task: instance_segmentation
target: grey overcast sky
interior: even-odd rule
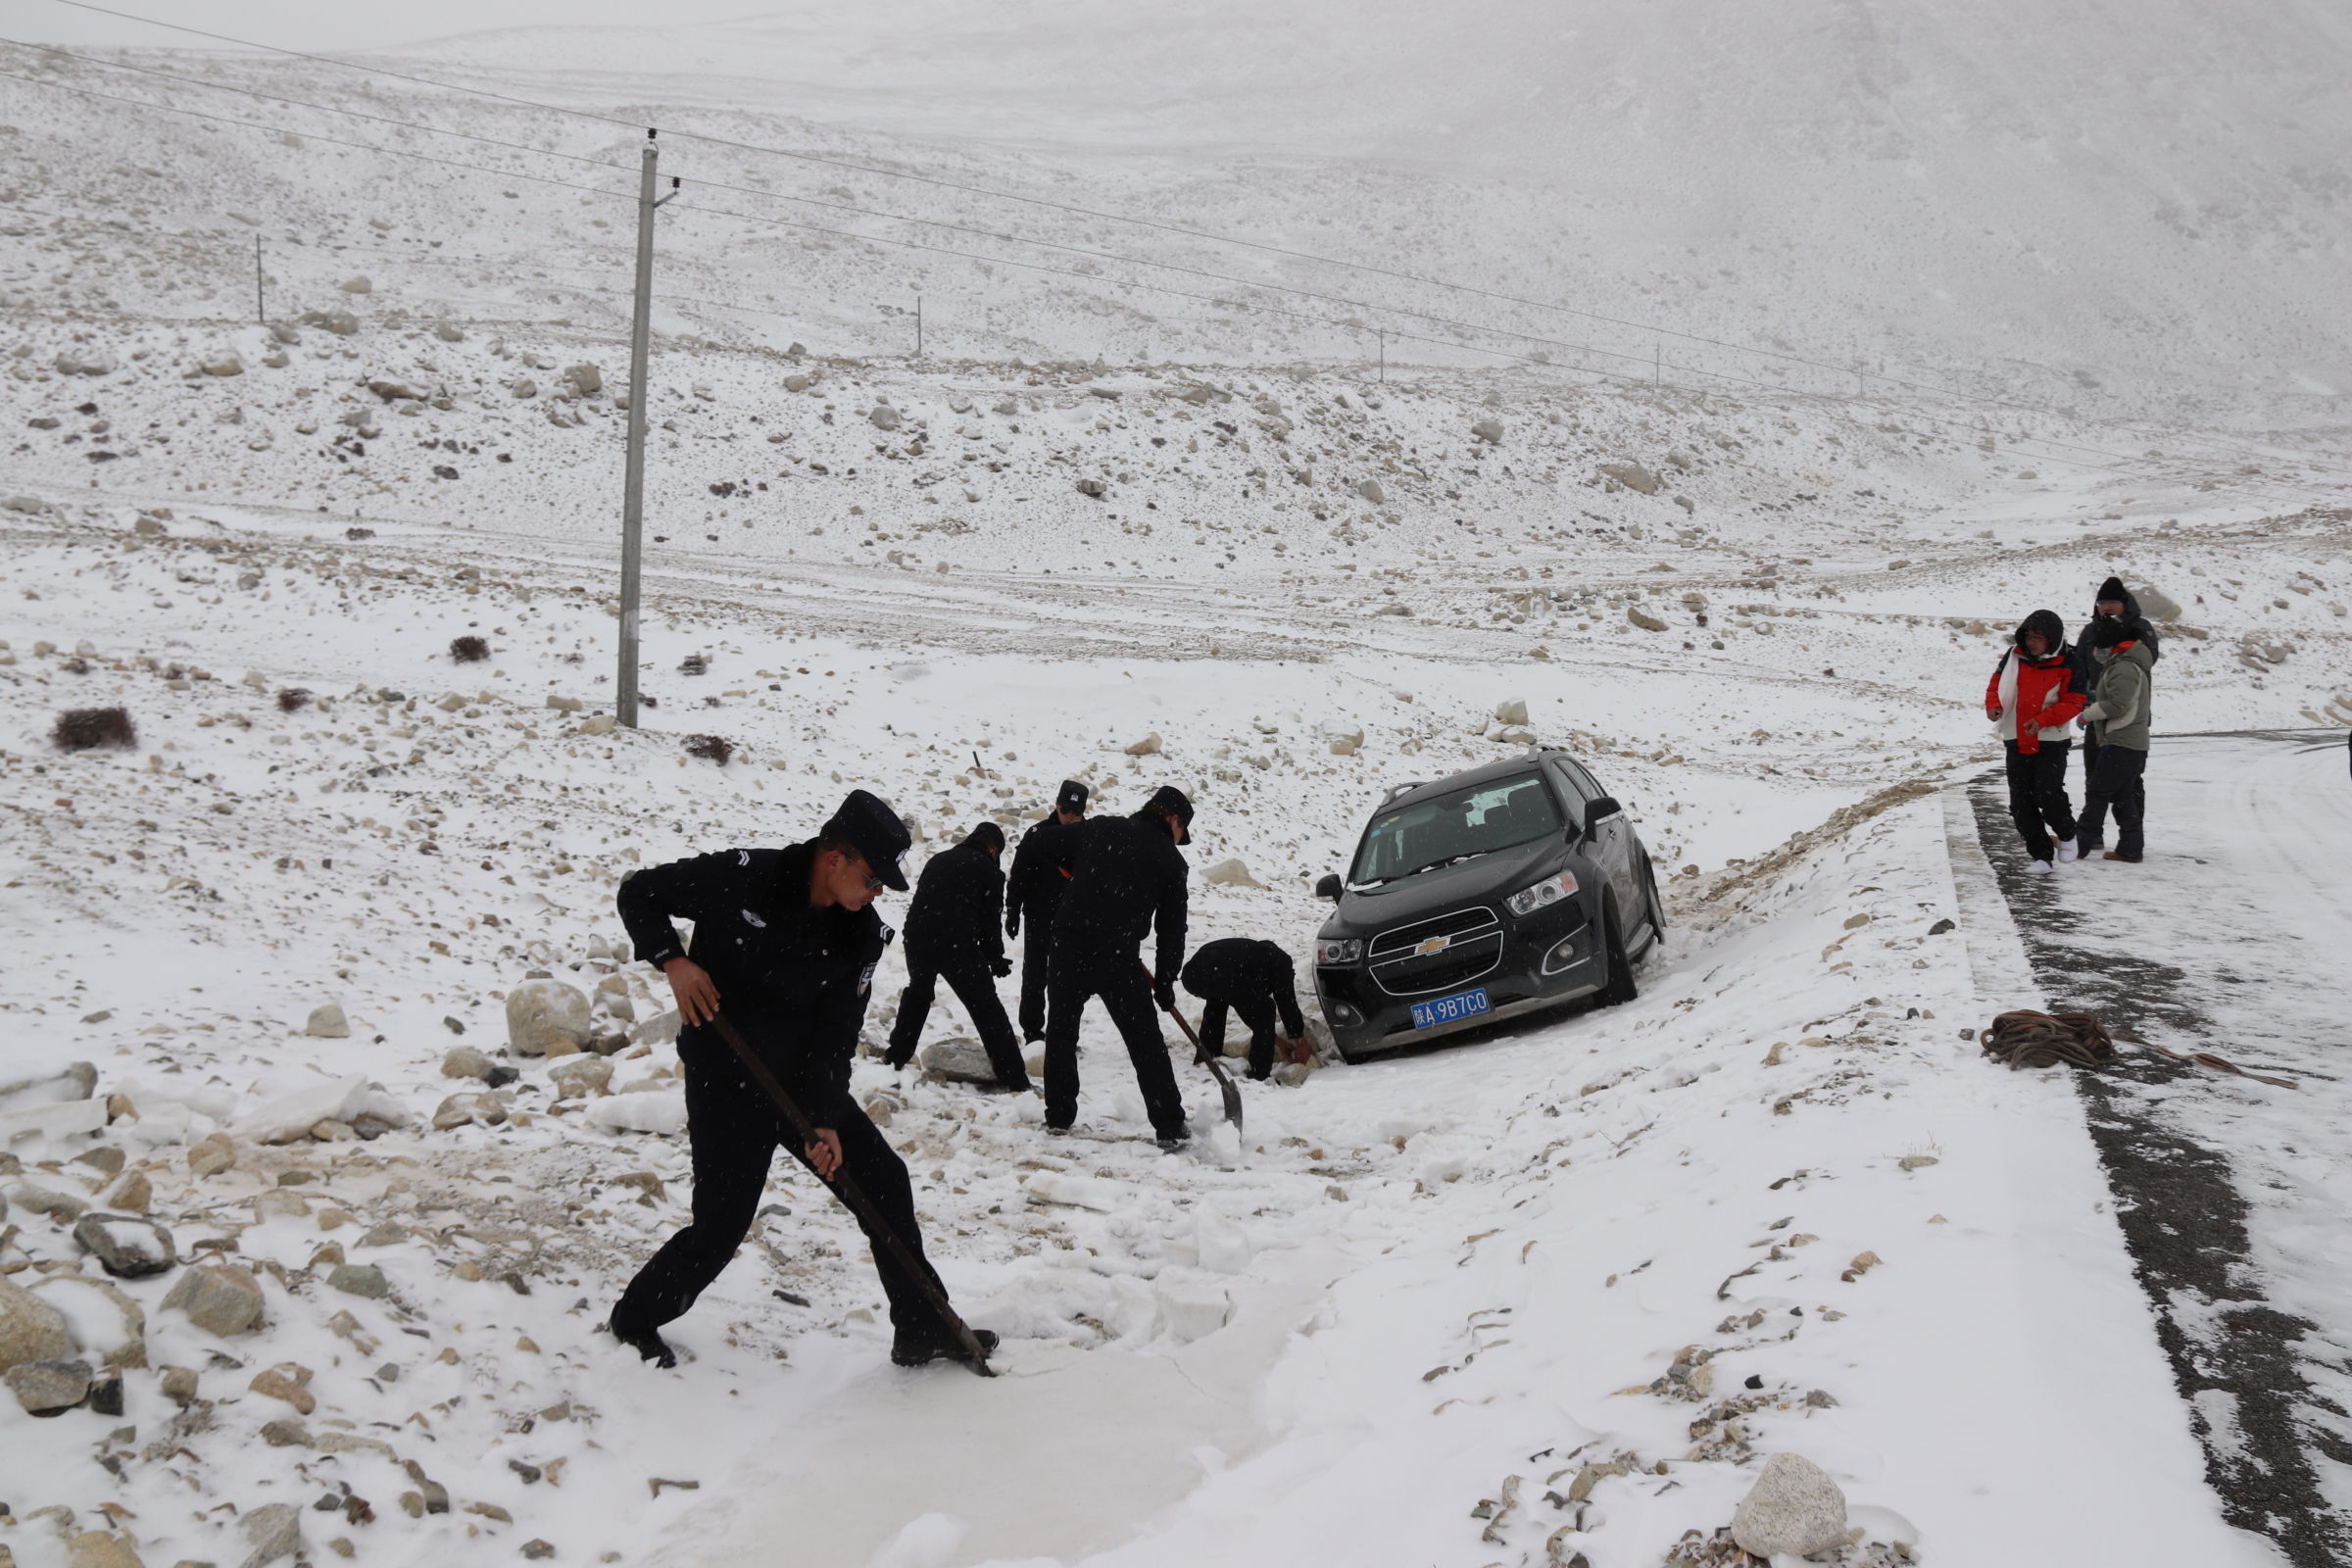
[[[397,5],[363,4],[355,0],[103,0],[111,9],[285,47],[313,51],[382,49],[425,39],[497,28],[552,24],[581,25],[706,22],[760,12],[758,0],[403,0]],[[0,35],[40,42],[206,47],[205,41],[165,27],[112,18],[49,0],[0,0]]]

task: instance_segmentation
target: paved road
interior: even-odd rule
[[[2352,1123],[2343,1105],[2352,1060],[2352,789],[2340,731],[2157,738],[2148,769],[2148,858],[2137,867],[2092,859],[2046,877],[2029,872],[1996,770],[1971,785],[1978,830],[2053,1009],[2094,1011],[2113,1028],[2178,1052],[2204,1051],[2301,1087],[2285,1090],[2170,1061],[2127,1045],[2124,1067],[2078,1077],[2138,1274],[2158,1312],[2159,1334],[2208,1456],[2208,1472],[2231,1523],[2269,1535],[2297,1568],[2340,1568],[2352,1554]]]

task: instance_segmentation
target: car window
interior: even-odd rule
[[[1577,762],[1563,759],[1559,764],[1580,796],[1586,801],[1595,800],[1607,792]]]
[[[1348,880],[1358,886],[1390,880],[1528,842],[1561,831],[1562,821],[1551,795],[1539,774],[1532,772],[1455,790],[1377,814],[1364,836]]]
[[[1560,761],[1555,760],[1551,765],[1558,798],[1566,807],[1567,826],[1572,833],[1581,833],[1585,816],[1583,796],[1574,774]]]

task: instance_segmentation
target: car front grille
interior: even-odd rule
[[[1374,981],[1392,997],[1406,998],[1454,989],[1496,968],[1504,947],[1501,931],[1492,929],[1480,935],[1453,939],[1447,949],[1436,955],[1393,956],[1370,966]]]
[[[1369,955],[1376,960],[1387,955],[1409,949],[1433,937],[1444,936],[1456,939],[1481,932],[1499,923],[1492,907],[1480,906],[1457,910],[1380,933],[1368,945]]]

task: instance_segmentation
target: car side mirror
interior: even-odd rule
[[[1335,872],[1324,875],[1315,885],[1314,892],[1316,897],[1339,901],[1343,896],[1344,888],[1341,878]]]
[[[1622,814],[1623,807],[1613,796],[1604,795],[1593,799],[1587,804],[1586,827],[1588,834],[1595,829],[1601,822],[1610,817]]]

